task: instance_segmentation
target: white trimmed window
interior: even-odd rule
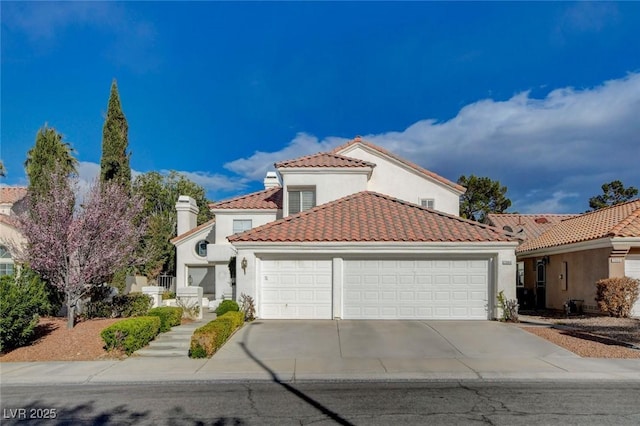
[[[525,267],[524,262],[520,261],[522,262],[517,262],[517,277],[516,286],[519,287],[524,287]]]
[[[233,221],[233,234],[244,232],[248,230],[252,229],[252,220],[248,220],[242,219],[243,220],[235,219]]]
[[[14,272],[14,263],[9,252],[7,248],[1,245],[0,246],[0,276],[5,275],[12,275]]]
[[[314,207],[316,202],[315,197],[315,189],[302,189],[298,190],[288,190],[288,214],[291,215],[310,209]]]
[[[420,205],[423,207],[431,209],[434,209],[435,201],[434,199],[430,198],[421,198],[420,201]]]

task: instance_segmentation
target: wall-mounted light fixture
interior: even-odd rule
[[[188,276],[188,282],[189,286],[191,286],[193,282],[193,279],[190,273]]]
[[[248,265],[248,261],[247,260],[244,256],[241,262],[241,268],[243,269],[245,276],[246,274],[246,269]]]

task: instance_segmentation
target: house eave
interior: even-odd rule
[[[598,239],[556,246],[537,249],[524,252],[516,252],[518,258],[527,258],[548,255],[552,255],[578,251],[583,251],[603,248],[612,247],[613,245],[613,239],[608,237]]]
[[[478,253],[493,253],[503,250],[515,250],[518,242],[418,242],[414,243],[400,242],[234,242],[233,245],[239,250],[245,250],[263,253],[315,253],[319,254],[328,253],[396,253],[419,254],[434,254],[438,253],[451,254]]]

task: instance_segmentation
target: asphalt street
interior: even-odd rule
[[[161,383],[108,385],[2,386],[0,417],[2,425],[294,425],[306,424],[381,425],[397,424],[462,425],[484,424],[499,425],[640,425],[640,382],[557,381],[512,381],[498,382],[476,381],[374,382],[308,382],[296,383],[274,382],[217,382],[206,383]]]

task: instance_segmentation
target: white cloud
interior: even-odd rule
[[[542,99],[532,98],[530,92],[522,92],[503,102],[490,99],[480,100],[462,108],[456,117],[444,122],[428,119],[421,120],[403,130],[362,136],[364,138],[443,176],[455,181],[461,175],[477,174],[499,180],[508,187],[514,210],[529,211],[540,208],[549,213],[557,211],[584,211],[588,206],[588,198],[599,193],[601,183],[620,178],[626,185],[640,186],[638,155],[640,143],[640,73],[631,73],[621,79],[608,81],[597,87],[580,89],[568,87],[554,90]],[[300,133],[284,149],[274,152],[256,152],[252,156],[227,163],[224,167],[248,180],[261,180],[266,170],[275,162],[330,149],[346,140],[330,137],[320,140],[314,136]]]
[[[203,187],[208,196],[215,198],[210,201],[219,201],[220,194],[225,194],[225,199],[227,194],[238,195],[247,187],[247,179],[230,177],[225,175],[198,171],[194,172],[186,171],[176,171],[188,179]],[[170,170],[163,170],[159,172],[163,174],[168,174]]]

